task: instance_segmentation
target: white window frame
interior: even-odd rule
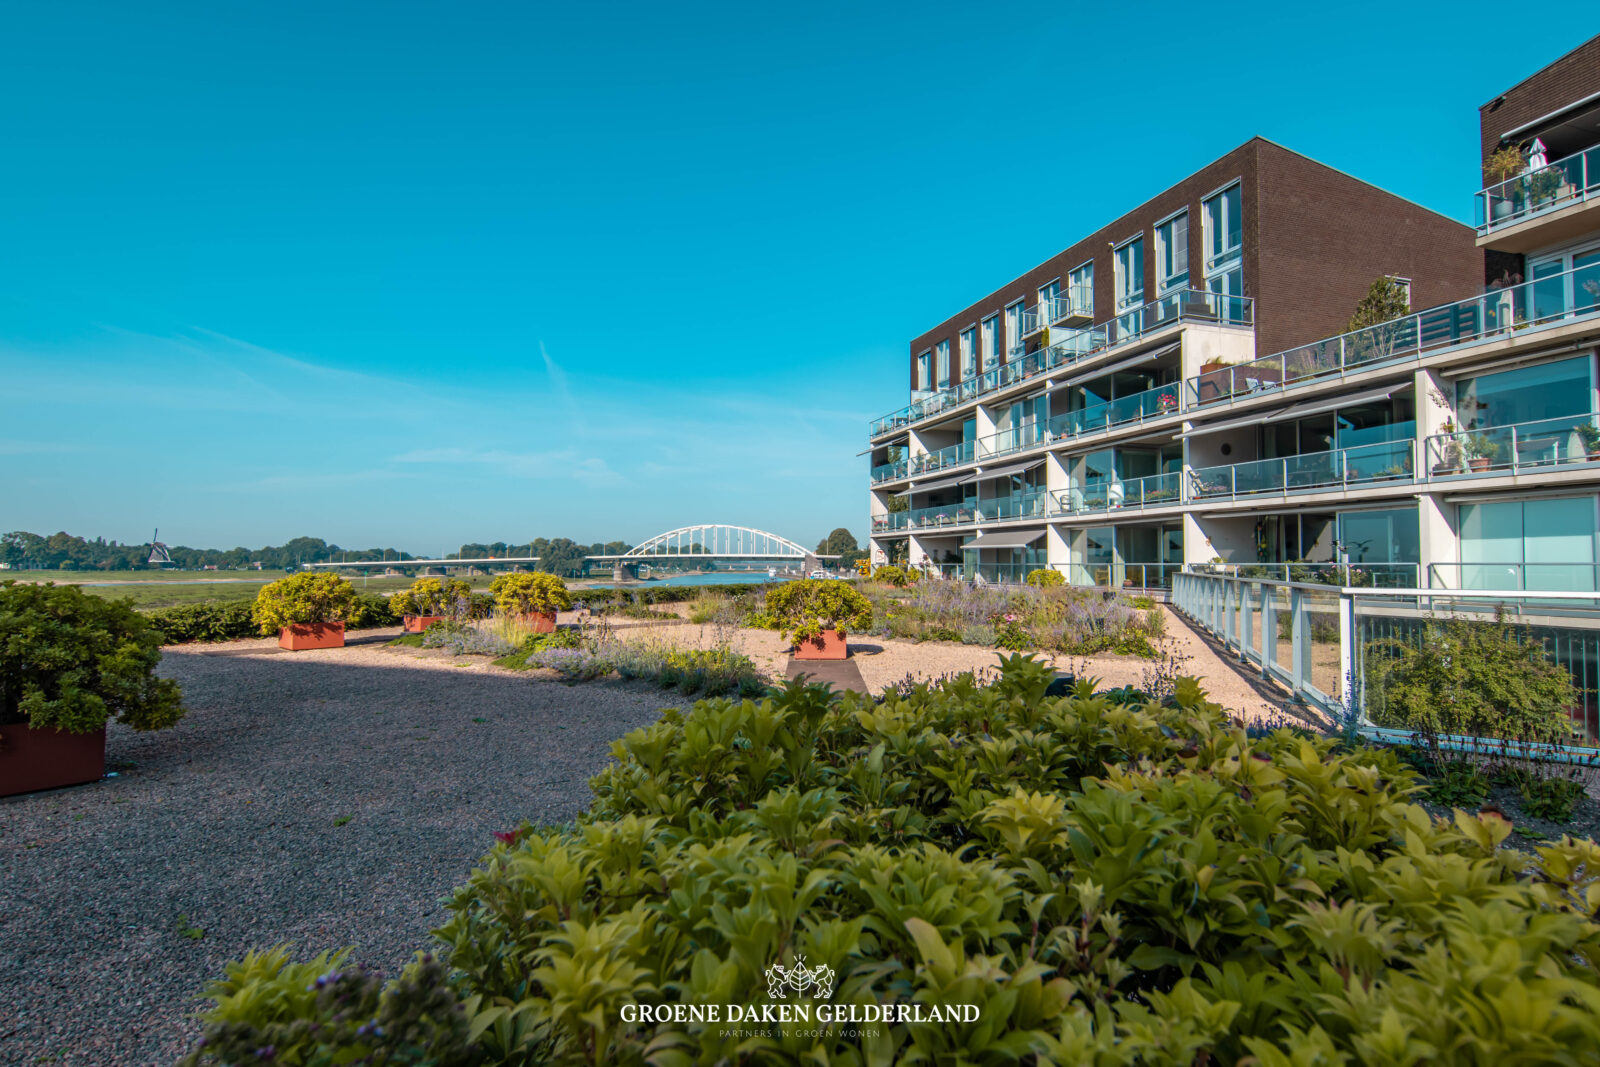
[[[1204,274],[1208,290],[1210,280],[1215,276],[1227,273],[1242,258],[1243,242],[1243,211],[1242,180],[1236,177],[1201,198],[1201,212]],[[1223,197],[1236,187],[1238,191],[1240,245],[1225,250],[1214,258],[1211,253],[1212,222],[1209,207],[1210,203]],[[1222,227],[1224,235],[1235,228],[1231,225],[1232,220],[1224,217]],[[1224,208],[1227,202],[1223,200]]]
[[[1139,233],[1113,246],[1114,287],[1117,313],[1121,313],[1141,306],[1145,302],[1143,273],[1142,266],[1144,233]],[[1127,272],[1123,263],[1123,252],[1136,244],[1140,244],[1140,267],[1136,290],[1129,285],[1124,296],[1124,277]]]
[[[1073,302],[1073,310],[1092,318],[1094,314],[1094,261],[1091,259],[1068,272],[1068,286],[1070,298]],[[1086,296],[1087,304],[1081,306],[1078,302],[1081,290],[1087,290]]]
[[[1024,343],[1021,335],[1022,319],[1022,313],[1025,307],[1025,301],[1019,300],[1009,305],[1004,309],[1006,330],[1005,345],[1002,355],[1008,360],[1012,352]]]
[[[1001,339],[1000,330],[1001,326],[999,313],[994,313],[982,320],[980,334],[981,356],[980,354],[981,366],[985,371],[1002,362],[1000,344]]]
[[[959,374],[958,381],[965,381],[975,376],[976,368],[977,324],[971,324],[960,332],[958,344]]]
[[[1189,208],[1185,207],[1154,224],[1152,246],[1155,256],[1157,295],[1162,296],[1189,283]],[[1162,275],[1168,253],[1163,231],[1173,226],[1180,218],[1184,223],[1184,239],[1182,251],[1181,268],[1170,275]]]
[[[951,341],[947,338],[937,342],[935,347],[936,357],[936,376],[935,389],[942,390],[948,388],[951,383]]]
[[[1061,280],[1059,276],[1036,289],[1036,295],[1038,314],[1038,324],[1042,327],[1050,324],[1056,318],[1056,308],[1061,288]]]
[[[931,390],[933,348],[929,348],[918,354],[916,364],[916,381],[915,390],[921,392],[926,392]]]

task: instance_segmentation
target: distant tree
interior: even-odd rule
[[[842,555],[859,551],[859,545],[855,537],[845,528],[836,528],[818,544],[816,551],[819,555]]]

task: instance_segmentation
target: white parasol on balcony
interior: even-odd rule
[[[1530,154],[1527,161],[1527,167],[1530,172],[1545,168],[1548,164],[1546,147],[1540,139],[1536,138],[1531,145]]]

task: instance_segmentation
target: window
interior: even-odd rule
[[[1419,526],[1417,508],[1408,508],[1340,513],[1337,517],[1339,547],[1345,555],[1344,561],[1354,565],[1380,563],[1416,564],[1419,559]],[[1381,570],[1410,578],[1414,575],[1414,570],[1388,567]],[[1410,580],[1391,584],[1410,585]]]
[[[1022,317],[1023,303],[1019,301],[1005,309],[1006,327],[1006,336],[1005,341],[1007,353],[1011,353],[1022,345]]]
[[[985,370],[992,369],[1000,364],[1000,341],[998,316],[991,316],[983,320],[981,325],[982,335],[982,354],[983,366]]]
[[[926,350],[917,357],[915,389],[920,392],[925,392],[931,389],[931,368],[932,350]]]
[[[970,327],[961,332],[959,340],[959,380],[964,381],[974,376],[975,372],[976,328]]]
[[[1093,318],[1093,285],[1094,281],[1093,262],[1091,261],[1071,271],[1068,277],[1068,289],[1071,311],[1079,316]]]
[[[1408,310],[1411,306],[1412,300],[1411,279],[1397,276],[1389,276],[1390,281],[1394,283],[1400,290],[1402,294]]]
[[[1590,311],[1600,302],[1600,249],[1591,248],[1585,251],[1558,255],[1529,265],[1528,277],[1532,283],[1529,298],[1533,306],[1527,310],[1534,321],[1542,321],[1574,311]]]
[[[1595,590],[1595,497],[1580,497],[1465,504],[1460,506],[1461,587],[1478,589]]]
[[[1243,297],[1242,264],[1242,221],[1240,187],[1237,183],[1202,202],[1205,231],[1205,287],[1210,292],[1227,296]],[[1232,310],[1224,306],[1221,311],[1226,314]]]
[[[1592,410],[1591,356],[1578,357],[1462,379],[1456,384],[1457,416],[1464,431],[1585,415]]]
[[[950,358],[950,341],[946,339],[939,342],[936,347],[937,357],[937,388],[942,390],[949,387],[950,382],[951,363]]]
[[[1172,289],[1187,285],[1188,279],[1188,221],[1187,212],[1183,212],[1157,226],[1155,230],[1155,249],[1158,292],[1163,294]]]
[[[1115,249],[1115,261],[1117,310],[1122,311],[1143,303],[1144,252],[1143,237],[1138,237]]]
[[[1056,307],[1060,292],[1060,283],[1058,279],[1037,290],[1038,306],[1038,325],[1046,325],[1055,321],[1059,316]]]

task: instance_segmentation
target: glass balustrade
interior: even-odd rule
[[[1546,211],[1600,196],[1600,146],[1595,146],[1488,187],[1475,194],[1476,224],[1479,234],[1487,234],[1523,221]]]
[[[1198,289],[1180,289],[1096,326],[1066,331],[1064,336],[1032,353],[1014,352],[1011,359],[955,386],[869,423],[873,437],[921,421],[965,402],[1028,379],[1059,366],[1075,363],[1183,320],[1239,326],[1254,326],[1253,302],[1250,298],[1213,293]],[[1025,335],[1037,332],[1041,325],[1039,307],[1023,310]],[[1066,295],[1056,301],[1053,309],[1059,311]]]
[[[1414,476],[1413,460],[1414,441],[1398,441],[1192,470],[1189,477],[1189,500],[1203,500],[1346,486],[1386,480],[1412,480]]]
[[[1052,417],[1049,423],[1050,439],[1080,436],[1085,433],[1100,432],[1115,426],[1157,418],[1178,413],[1181,408],[1182,383],[1172,383],[1157,388],[1091,405],[1077,411],[1068,412]]]
[[[906,477],[908,470],[908,460],[903,458],[892,462],[874,466],[871,471],[871,481],[875,483]]]
[[[1056,513],[1071,514],[1132,508],[1160,507],[1181,503],[1182,472],[1173,471],[1165,473],[1129,479],[1118,479],[1081,486],[1075,486],[1058,492],[1055,498]]]
[[[930,473],[973,461],[976,441],[965,441],[930,452],[911,456],[909,463],[909,474],[914,475]]]
[[[1416,356],[1425,352],[1600,313],[1600,262],[1517,285],[1494,289],[1483,295],[1404,316],[1388,322],[1321,340],[1244,364],[1217,366],[1186,382],[1186,407],[1198,407],[1257,394],[1281,391],[1360,368]]]
[[[1600,412],[1437,434],[1425,439],[1425,469],[1429,478],[1441,478],[1491,474],[1515,474],[1527,470],[1568,464],[1600,462]]]

